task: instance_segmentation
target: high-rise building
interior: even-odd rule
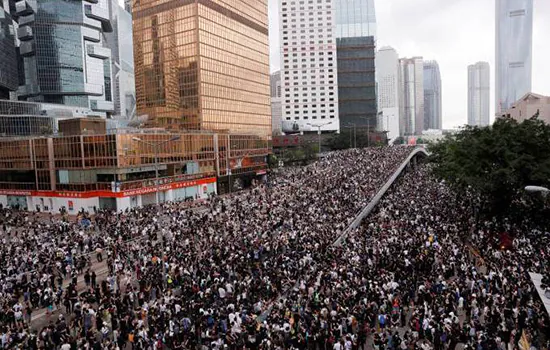
[[[403,136],[416,135],[420,135],[424,129],[424,100],[423,57],[414,57],[412,58],[403,58],[399,60],[399,95],[400,115],[401,119],[400,126],[401,129],[400,134]]]
[[[135,84],[134,69],[133,46],[132,23],[132,18],[130,13],[120,6],[118,0],[109,0],[109,7],[113,31],[105,34],[105,44],[111,51],[111,65],[113,88],[113,97],[114,107],[113,116],[124,120],[131,119],[135,116],[136,110]]]
[[[124,8],[127,12],[131,14],[132,12],[133,1],[131,0],[124,0]]]
[[[490,123],[490,68],[488,62],[477,62],[476,64],[468,66],[468,125],[477,126],[488,126]]]
[[[271,105],[272,127],[272,134],[277,135],[282,133],[282,124],[281,93],[281,76],[280,71],[273,73],[270,77],[270,85]]]
[[[18,84],[16,46],[15,47],[16,41],[15,36],[16,32],[16,28],[9,11],[9,1],[0,2],[0,99],[10,99],[10,94],[17,90]]]
[[[437,61],[425,61],[423,73],[424,79],[424,130],[433,129],[442,129],[442,102],[441,79],[439,67]]]
[[[376,43],[376,20],[374,0],[333,0],[335,4],[334,6],[336,11],[336,38],[342,38],[363,37],[372,36],[375,43]]]
[[[267,0],[250,1],[242,0],[227,1],[217,0],[171,1],[161,3],[155,0],[135,0],[133,6],[134,58],[138,117],[148,116],[147,125],[176,129],[196,129],[271,135],[271,115],[270,106],[268,30]]]
[[[281,62],[281,78],[283,89],[282,106],[283,132],[302,130],[334,132],[340,130],[337,69],[335,5],[332,0],[325,0],[316,4],[295,0],[288,0],[281,3],[280,12]]]
[[[378,128],[381,131],[387,131],[389,141],[397,138],[400,134],[399,84],[399,59],[396,50],[391,47],[383,47],[376,53],[376,72],[378,84],[378,92],[377,90],[379,117]]]
[[[373,36],[362,36],[358,37],[353,37],[337,38],[337,66],[339,106],[339,117],[341,128],[347,126],[375,128],[377,124],[377,108],[375,74],[375,45]]]
[[[106,116],[114,111],[111,65],[111,51],[105,46],[104,34],[112,31],[111,19],[107,0],[89,1],[65,1],[61,0],[41,1],[22,0],[14,3],[11,13],[18,23],[17,37],[21,41],[19,52],[22,58],[20,84],[17,94],[19,99],[34,102],[54,103],[91,109],[98,115]]]
[[[496,88],[495,92],[496,114],[507,109],[522,96],[531,91],[532,75],[532,42],[533,20],[533,0],[496,0]]]

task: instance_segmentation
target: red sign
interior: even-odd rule
[[[0,190],[0,195],[4,194],[6,195],[29,196],[51,197],[72,198],[89,198],[96,197],[119,198],[157,192],[156,186],[146,187],[119,192],[105,191],[88,191],[84,192],[62,191],[28,191],[6,190]],[[172,189],[176,189],[195,186],[212,183],[216,183],[216,177],[206,178],[172,183],[159,186],[160,191],[164,191]]]

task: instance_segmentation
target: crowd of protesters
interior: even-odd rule
[[[407,172],[387,193],[361,227],[350,232],[342,245],[333,244],[360,210],[364,207],[408,155],[410,148],[398,147],[340,151],[308,166],[281,169],[268,182],[253,189],[202,203],[206,210],[193,210],[175,202],[118,213],[97,212],[88,228],[54,219],[40,220],[32,214],[1,210],[3,245],[0,249],[6,263],[2,267],[2,347],[60,349],[224,349],[248,348],[255,349],[454,349],[458,345],[472,349],[515,349],[524,341],[541,350],[548,346],[550,322],[527,272],[548,273],[550,248],[548,232],[534,230],[528,223],[501,225],[494,222],[475,222],[466,203],[433,177],[427,164]],[[76,256],[90,252],[105,260],[108,271],[106,278],[98,278],[88,261],[78,265]],[[496,233],[504,227],[515,236],[513,249],[501,251]],[[47,307],[46,317],[31,322],[31,310]],[[76,275],[84,272],[84,287],[78,289]],[[68,272],[69,283],[62,283]]]
[[[206,203],[207,211],[194,211],[175,203],[130,210],[120,214],[98,211],[87,227],[56,219],[4,209],[0,211],[3,244],[0,250],[5,262],[1,269],[2,347],[49,348],[133,348],[252,347],[291,347],[287,337],[277,338],[275,334],[285,335],[285,323],[281,323],[279,332],[274,331],[278,324],[273,310],[279,296],[287,294],[320,263],[334,240],[404,160],[411,149],[397,147],[344,151],[327,154],[322,160],[306,167],[283,169],[268,182],[249,191],[222,198],[215,198]],[[105,257],[108,272],[106,279],[98,279],[86,256],[95,251],[99,262]],[[33,321],[33,309],[47,309],[45,325],[42,318]],[[85,287],[78,288],[78,273],[84,273]]]

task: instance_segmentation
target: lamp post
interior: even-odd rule
[[[144,141],[137,137],[133,137],[132,140],[148,145],[154,148],[155,156],[155,173],[156,195],[156,205],[159,206],[159,192],[160,188],[159,184],[158,161],[158,155],[160,146],[168,143],[174,141],[178,140],[181,138],[179,135],[166,140],[161,142],[155,143]],[[165,247],[164,236],[161,240],[162,248],[162,254],[161,258],[162,268],[163,275],[162,280],[164,291],[167,288],[166,269],[165,263],[163,257],[164,257]]]
[[[350,129],[350,148],[355,148],[357,148],[356,137],[356,130],[357,124],[353,123],[350,122],[346,128]],[[352,129],[353,131],[353,144],[352,143]]]
[[[532,193],[540,193],[545,197],[549,195],[550,193],[550,189],[540,186],[526,186],[525,189],[525,191]]]
[[[161,142],[155,143],[144,141],[141,139],[137,137],[133,137],[132,140],[151,146],[154,150],[155,158],[155,176],[156,198],[156,205],[158,206],[160,201],[159,198],[159,193],[160,189],[158,167],[158,151],[160,147],[161,146],[167,143],[178,140],[181,138],[179,135],[166,140]]]
[[[330,122],[325,123],[321,124],[313,124],[309,123],[305,124],[307,125],[318,128],[318,139],[319,153],[319,157],[320,159],[321,151],[321,127],[332,124],[331,120]]]

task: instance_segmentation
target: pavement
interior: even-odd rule
[[[541,282],[543,277],[543,275],[536,273],[529,273],[531,279],[536,288],[537,292],[539,295],[549,316],[550,316],[550,298],[545,295],[545,292],[541,286]]]

